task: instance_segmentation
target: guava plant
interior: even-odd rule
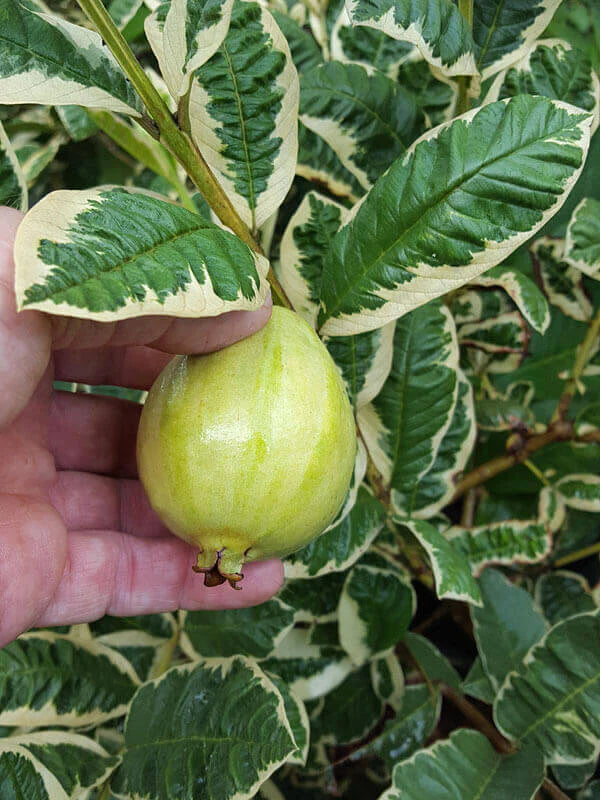
[[[428,800],[599,798],[597,761],[600,750],[600,343],[600,138],[594,136],[599,116],[600,10],[594,0],[322,0],[112,0],[106,7],[98,0],[0,0],[0,201],[26,210],[15,244],[17,307],[107,322],[146,315],[208,316],[261,306],[269,292],[317,332],[335,364],[352,411],[359,446],[337,460],[351,484],[333,523],[318,494],[299,503],[284,488],[315,450],[299,435],[275,478],[281,491],[243,498],[244,517],[289,520],[322,513],[323,533],[295,552],[281,524],[274,552],[285,552],[286,581],[278,596],[256,608],[104,619],[71,628],[29,631],[0,651],[0,797],[45,800],[130,798],[316,800],[332,797]],[[323,411],[326,399],[309,356],[293,360],[296,393]],[[181,424],[172,426],[178,449],[164,457],[184,475],[195,432],[183,392]],[[251,345],[252,358],[237,361],[268,398],[281,373],[264,367]],[[217,468],[211,487],[223,497],[244,496],[243,476]],[[56,391],[96,391],[144,401],[127,388],[60,385]],[[268,436],[281,424],[258,405],[251,421]],[[274,320],[288,335],[300,320],[277,309]],[[226,373],[230,351],[209,357],[216,373]],[[146,468],[158,467],[165,451],[154,441]],[[206,414],[233,409],[232,397],[222,396]],[[185,507],[172,525],[181,536],[191,510]]]

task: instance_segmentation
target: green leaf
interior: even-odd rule
[[[563,789],[569,790],[578,788],[584,785],[594,775],[597,764],[595,759],[586,764],[580,765],[556,765],[551,769],[557,782]],[[578,799],[581,796],[577,795]]]
[[[330,692],[342,682],[352,670],[352,664],[346,653],[340,647],[329,644],[313,644],[312,639],[313,630],[306,628],[295,628],[280,642],[272,658],[261,661],[261,667],[267,672],[276,674],[284,680],[291,690],[303,701],[318,698]]]
[[[459,691],[461,682],[460,676],[444,655],[439,651],[437,647],[423,636],[410,632],[404,637],[403,642],[410,652],[413,659],[418,663],[419,667],[430,681],[441,681]]]
[[[540,754],[533,748],[526,748],[511,756],[501,756],[482,733],[468,729],[459,729],[451,734],[449,739],[437,742],[426,750],[419,751],[411,758],[396,765],[394,770],[392,786],[379,800],[454,800],[459,797],[463,800],[493,800],[510,797],[514,800],[532,800],[544,778],[544,764]]]
[[[183,800],[191,800],[200,794],[222,800],[252,798],[260,785],[298,749],[288,722],[282,697],[271,681],[249,660],[238,657],[225,660],[207,660],[202,663],[171,668],[159,679],[140,688],[134,699],[126,722],[123,761],[110,784],[115,795],[150,796],[155,800],[169,800],[175,796]]]
[[[402,668],[396,655],[392,652],[380,658],[372,660],[370,664],[371,672],[371,679],[375,693],[385,704],[397,711],[402,707],[405,691],[405,683]]]
[[[545,333],[550,323],[550,313],[547,300],[534,281],[523,273],[504,264],[500,264],[473,280],[471,284],[485,287],[500,286],[505,290],[516,305],[521,313],[532,327],[541,334]]]
[[[105,782],[120,760],[110,755],[90,737],[62,731],[48,730],[9,737],[0,741],[0,793],[3,798],[21,798],[31,800],[46,796],[50,800],[63,800],[80,797],[84,791],[88,791]],[[28,780],[43,786],[48,794],[37,795],[29,784]]]
[[[476,64],[483,80],[522,58],[547,26],[561,0],[477,0],[473,8],[473,37],[475,44]]]
[[[457,378],[458,350],[453,320],[445,306],[436,299],[397,322],[394,337],[394,354],[390,373],[383,387],[372,403],[359,409],[358,424],[373,462],[391,488],[392,505],[398,514],[410,515],[420,481],[433,465],[442,441],[450,425],[456,401],[458,382]]]
[[[539,576],[535,586],[535,597],[545,616],[551,625],[555,624],[578,614],[593,611],[597,606],[586,579],[577,573],[565,570],[558,570]]]
[[[564,314],[578,321],[584,322],[592,319],[593,307],[583,287],[581,272],[570,264],[564,259],[565,242],[561,239],[553,239],[549,237],[541,237],[534,242],[530,249],[534,265],[538,271],[541,279],[543,288],[550,302]]]
[[[578,510],[592,512],[600,512],[600,476],[591,474],[573,474],[561,478],[555,485],[555,489],[559,492],[562,499],[567,506]]]
[[[581,172],[589,142],[590,116],[546,98],[523,95],[508,101],[488,104],[426,134],[380,178],[348,222],[335,237],[324,270],[319,322],[323,335],[338,335],[373,329],[473,279],[500,262],[532,235],[560,208]]]
[[[408,758],[419,748],[423,746],[437,725],[441,710],[441,696],[438,690],[423,684],[406,686],[401,707],[394,718],[387,720],[383,729],[376,737],[350,754],[349,759],[353,761],[375,755],[383,759],[391,770],[397,762]]]
[[[96,637],[97,642],[118,652],[130,663],[141,681],[149,680],[155,676],[157,670],[160,670],[165,660],[170,660],[175,644],[174,633],[171,639],[167,639],[151,635],[143,631],[130,629],[118,631]]]
[[[140,116],[142,109],[141,101],[112,55],[97,33],[41,11],[32,3],[22,3],[17,0],[3,0],[0,10],[0,104],[35,103],[45,105],[81,105]]]
[[[300,99],[300,118],[303,124],[326,141],[334,149],[345,167],[355,175],[363,187],[369,188],[397,157],[403,154],[407,148],[424,129],[424,121],[418,110],[414,96],[380,72],[369,72],[361,65],[332,61],[315,68],[303,76]]]
[[[498,571],[486,568],[479,581],[483,602],[481,607],[471,609],[474,632],[483,667],[496,692],[510,671],[520,667],[523,658],[529,649],[543,637],[547,630],[544,618],[534,606],[531,596],[523,589],[511,583]]]
[[[271,13],[286,39],[290,47],[291,56],[298,73],[301,74],[322,63],[323,55],[317,43],[311,34],[301,26],[291,17],[279,11],[272,9]]]
[[[294,177],[297,152],[297,117],[299,94],[298,75],[292,61],[288,43],[268,11],[256,3],[235,0],[229,31],[214,56],[194,73],[189,104],[192,136],[243,220],[253,229],[257,229],[276,211],[286,195]]]
[[[567,229],[564,256],[569,263],[590,277],[600,279],[600,200],[592,198],[584,198],[578,205],[574,211]]]
[[[424,114],[427,127],[430,128],[452,119],[456,112],[456,104],[458,93],[457,83],[445,79],[440,81],[434,69],[424,60],[412,58],[403,63],[398,70],[398,80],[403,86],[414,94],[417,104]]]
[[[438,597],[459,600],[481,606],[481,596],[479,588],[471,573],[469,563],[459,548],[454,547],[452,543],[429,522],[422,520],[411,520],[397,519],[398,523],[406,526],[419,542],[425,550],[429,559],[433,573]]]
[[[451,422],[439,446],[433,464],[417,484],[412,500],[412,515],[418,518],[425,518],[435,515],[450,502],[455,490],[455,482],[467,465],[474,446],[477,432],[472,387],[462,370],[458,369],[458,395]]]
[[[583,764],[598,756],[600,739],[600,610],[591,613],[581,614],[559,623],[529,652],[517,672],[509,673],[494,703],[494,716],[497,727],[509,739],[532,743],[543,752],[546,762],[552,764]]]
[[[342,163],[336,152],[319,136],[299,122],[298,126],[299,142],[296,173],[307,180],[315,182],[319,186],[323,186],[333,195],[355,202],[363,195],[365,191],[355,176]]]
[[[479,574],[484,567],[490,564],[537,563],[548,555],[552,547],[552,539],[548,524],[542,521],[530,520],[509,520],[467,528],[455,525],[445,534],[456,549],[464,554],[475,574]]]
[[[537,41],[534,47],[517,63],[512,65],[505,71],[498,75],[485,99],[486,102],[522,94],[540,95],[565,102],[593,113],[595,118],[592,128],[592,134],[598,123],[598,105],[600,101],[600,86],[597,75],[593,71],[589,57],[581,50],[572,48],[568,42],[556,39],[550,39]]]
[[[159,3],[144,23],[146,35],[159,63],[161,72],[173,97],[178,98],[188,92],[193,73],[212,57],[222,43],[228,31],[234,0],[165,0]]]
[[[406,633],[416,609],[416,596],[408,579],[397,570],[376,568],[359,563],[348,573],[339,602],[339,632],[340,642],[355,664],[360,665],[391,650]]]
[[[385,516],[385,508],[364,486],[359,489],[356,503],[348,515],[336,526],[316,539],[305,547],[287,557],[284,562],[286,578],[315,578],[328,573],[346,570],[365,552],[383,527]]]
[[[577,796],[577,800],[600,800],[600,780],[593,781],[584,789]]]
[[[248,608],[187,612],[184,616],[181,645],[185,653],[194,660],[204,657],[226,657],[236,655],[244,655],[256,658],[264,658],[271,655],[277,644],[292,629],[294,622],[294,613],[292,608],[275,597],[264,604]]]
[[[255,254],[235,236],[186,209],[139,190],[116,187],[101,187],[82,191],[60,191],[49,194],[30,211],[20,226],[15,244],[16,288],[19,306],[103,321],[121,319],[150,313],[192,317],[216,315],[232,309],[260,307],[269,287],[265,277],[268,267],[266,260]]]
[[[496,694],[487,675],[484,670],[480,657],[478,656],[473,663],[461,686],[463,692],[489,705],[493,704],[494,699]]]
[[[38,632],[23,635],[0,651],[0,724],[27,726],[46,726],[81,727],[121,716],[125,713],[139,681],[128,662],[116,652],[92,640],[84,642],[48,632]]]
[[[3,127],[0,122],[0,205],[7,205],[25,211],[28,206],[28,193],[26,180],[14,150]]]
[[[410,0],[347,0],[346,7],[352,23],[374,28],[382,31],[392,38],[415,45],[426,60],[444,74],[449,76],[473,74],[477,72],[473,51],[473,40],[466,20],[451,0],[424,0],[417,2]]]
[[[379,721],[383,708],[382,703],[375,693],[370,678],[370,668],[368,664],[348,675],[345,680],[325,697],[321,710],[310,724],[313,745],[336,744],[348,744],[362,739]]]
[[[73,141],[78,142],[85,140],[97,132],[98,127],[84,108],[74,105],[64,105],[56,107],[56,112],[65,129]]]

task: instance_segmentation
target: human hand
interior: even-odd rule
[[[233,312],[213,319],[187,320],[164,317],[144,317],[111,324],[51,316],[34,311],[16,312],[13,282],[13,240],[22,214],[2,207],[0,217],[0,648],[30,627],[71,624],[95,620],[106,614],[125,616],[185,609],[213,609],[255,605],[275,594],[283,579],[282,564],[278,561],[246,564],[243,592],[233,592],[228,585],[207,589],[193,569],[195,549],[170,534],[152,511],[136,473],[135,442],[141,406],[114,398],[54,391],[53,380],[147,388],[174,353],[201,353],[221,348],[260,329],[269,319],[270,306],[254,312]]]

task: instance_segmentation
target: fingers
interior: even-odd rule
[[[96,348],[88,350],[64,350],[56,351],[54,357],[56,380],[97,385],[112,385],[144,390],[148,390],[158,375],[171,359],[172,355],[144,346],[132,346],[128,347],[118,347]]]
[[[226,584],[212,588],[205,587],[200,576],[191,570],[195,560],[195,549],[174,537],[150,539],[137,538],[109,531],[69,533],[67,567],[55,595],[38,621],[38,625],[58,625],[92,621],[106,614],[124,616],[171,611],[181,608],[189,610],[235,608],[259,604],[277,592],[283,581],[282,562],[272,561],[250,564],[244,568],[243,591],[235,591]]]
[[[142,405],[113,398],[90,394],[75,394],[67,392],[55,392],[51,403],[48,427],[48,446],[55,458],[57,469],[76,470],[125,477],[136,477],[137,471],[135,451],[137,432]]]
[[[173,354],[205,353],[223,348],[252,334],[264,326],[270,317],[272,303],[269,295],[267,302],[257,311],[233,311],[213,318],[188,319],[154,316],[143,317],[112,323],[102,323],[65,317],[53,317],[53,347],[57,350],[69,348],[80,349],[100,348],[110,346],[120,347],[145,345],[160,351]]]
[[[51,503],[61,516],[69,530],[83,530],[106,529],[146,537],[163,537],[171,535],[152,509],[142,485],[136,480],[111,478],[84,472],[66,471],[58,473],[57,478],[50,492]]]
[[[0,393],[0,429],[7,425],[23,410],[41,378],[49,362],[51,343],[51,326],[47,317],[35,312],[17,313],[14,290],[14,272],[12,250],[15,231],[22,218],[22,214],[14,209],[0,208],[0,386],[4,389]]]
[[[67,531],[61,518],[50,505],[23,495],[11,494],[0,494],[0,648],[36,623],[45,610],[63,578],[67,556]]]

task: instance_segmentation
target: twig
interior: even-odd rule
[[[555,784],[548,778],[544,778],[542,785],[543,790],[552,798],[555,800],[570,800],[570,798]]]
[[[561,567],[577,561],[600,552],[600,542],[599,542],[573,552],[557,560],[554,564],[557,567]]]
[[[578,348],[576,358],[571,375],[565,387],[551,421],[564,420],[568,411],[570,404],[578,389],[579,381],[591,356],[593,347],[596,339],[600,333],[600,308],[588,328],[584,339]]]
[[[504,754],[511,754],[517,751],[514,745],[505,738],[500,733],[490,721],[472,704],[462,695],[454,689],[446,684],[442,684],[442,692],[443,696],[456,706],[475,728],[485,735],[495,748],[498,751]]]
[[[470,82],[470,77],[461,75],[458,79],[458,85],[459,91],[457,100],[456,111],[458,115],[462,114],[469,110],[470,104],[468,93]],[[458,9],[465,19],[470,29],[472,29],[473,21],[473,10],[474,0],[458,0]]]

